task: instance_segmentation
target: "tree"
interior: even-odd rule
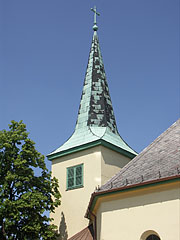
[[[56,178],[51,178],[51,173],[47,170],[44,159],[44,156],[39,153],[35,148],[35,143],[28,138],[28,134],[26,130],[26,126],[22,121],[18,122],[12,121],[9,127],[9,131],[4,130],[0,132],[0,239],[5,240],[5,239],[12,240],[34,240],[41,239],[45,240],[48,239],[52,240],[57,238],[56,226],[49,224],[52,220],[46,215],[47,211],[54,212],[55,208],[60,205],[60,194],[58,188],[58,182]],[[38,174],[35,174],[34,169],[38,169]]]

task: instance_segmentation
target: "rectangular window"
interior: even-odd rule
[[[81,165],[77,165],[72,167],[67,168],[67,190],[68,190],[81,187],[83,186],[83,164],[79,164]]]

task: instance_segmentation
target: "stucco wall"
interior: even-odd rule
[[[102,146],[98,146],[81,151],[58,158],[52,161],[52,175],[58,178],[60,187],[60,192],[62,196],[61,201],[61,206],[55,210],[54,215],[52,212],[51,216],[54,220],[54,224],[61,228],[61,232],[65,234],[67,233],[69,238],[84,228],[88,225],[88,220],[84,218],[91,195],[94,191],[96,187],[100,186],[103,184],[123,167],[127,163],[129,162],[129,159],[116,152]],[[66,169],[68,168],[83,163],[84,167],[84,187],[66,191]]]
[[[54,219],[54,224],[61,228],[62,232],[67,232],[69,238],[70,237],[78,232],[84,228],[88,225],[88,220],[84,218],[85,213],[87,208],[90,197],[92,192],[96,189],[94,188],[101,184],[101,154],[100,147],[95,147],[90,149],[89,149],[72,154],[62,157],[52,161],[52,173],[59,181],[60,188],[60,192],[62,196],[61,201],[61,206],[55,210],[55,214],[50,214]],[[82,163],[84,164],[84,187],[72,190],[66,190],[66,171],[67,167],[69,167],[80,164]]]
[[[101,146],[102,158],[101,167],[102,165],[101,170],[102,174],[101,179],[102,185],[104,184],[113,176],[123,167],[130,161],[130,158],[127,157],[119,153],[105,147]]]
[[[107,200],[99,205],[97,212],[97,240],[115,240],[119,239],[132,240],[145,240],[148,234],[156,232],[159,236],[161,240],[180,240],[180,188],[174,188],[161,191],[161,189],[144,193],[134,194],[129,193],[124,195],[119,194],[114,200]]]

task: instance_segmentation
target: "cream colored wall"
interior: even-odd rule
[[[102,202],[99,206],[96,214],[97,216],[97,240],[116,240],[120,239],[135,240],[145,240],[148,234],[152,234],[156,232],[159,236],[161,240],[180,240],[180,186],[175,188],[169,189],[161,191],[161,189],[154,191],[147,192],[136,196],[136,194],[131,195],[129,192],[128,195],[120,194],[113,200]]]
[[[66,229],[65,225],[66,223],[67,229],[68,237],[70,237],[78,232],[84,228],[88,225],[88,220],[84,218],[90,198],[92,192],[93,193],[96,187],[101,184],[101,150],[100,146],[92,148],[65,156],[59,158],[52,161],[52,175],[58,178],[60,187],[60,192],[62,196],[61,201],[61,206],[55,210],[55,214],[50,214],[54,219],[53,223],[59,227],[61,224],[61,229]],[[72,190],[66,190],[66,168],[84,163],[84,187]],[[65,224],[63,222],[62,213],[64,214],[64,218]]]
[[[126,157],[123,155],[108,148],[101,146],[102,157],[101,166],[101,171],[102,173],[101,178],[102,185],[106,183],[109,179],[117,173],[118,173],[120,169],[126,165],[130,160],[130,158]]]
[[[100,186],[106,182],[110,178],[120,170],[125,164],[129,162],[128,158],[121,155],[121,154],[106,148],[102,146],[98,146],[85,150],[81,151],[68,155],[58,158],[52,161],[52,175],[58,178],[60,187],[61,199],[61,206],[55,210],[55,213],[50,216],[55,219],[53,223],[62,229],[67,230],[68,236],[69,238],[84,228],[88,225],[88,220],[84,218],[91,195],[94,191],[96,187]],[[84,187],[66,191],[66,169],[69,167],[84,163]]]

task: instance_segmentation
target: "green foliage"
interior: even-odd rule
[[[45,239],[52,240],[57,238],[56,226],[48,224],[53,220],[46,215],[46,211],[54,212],[55,208],[60,205],[60,194],[58,188],[58,182],[56,178],[51,178],[51,173],[49,173],[45,165],[44,156],[39,153],[35,148],[35,143],[28,138],[28,134],[26,130],[26,126],[22,121],[18,122],[12,121],[9,127],[9,131],[4,130],[0,132],[0,239],[5,240],[5,239],[12,240],[30,240]],[[38,169],[39,175],[35,174],[34,169]]]

